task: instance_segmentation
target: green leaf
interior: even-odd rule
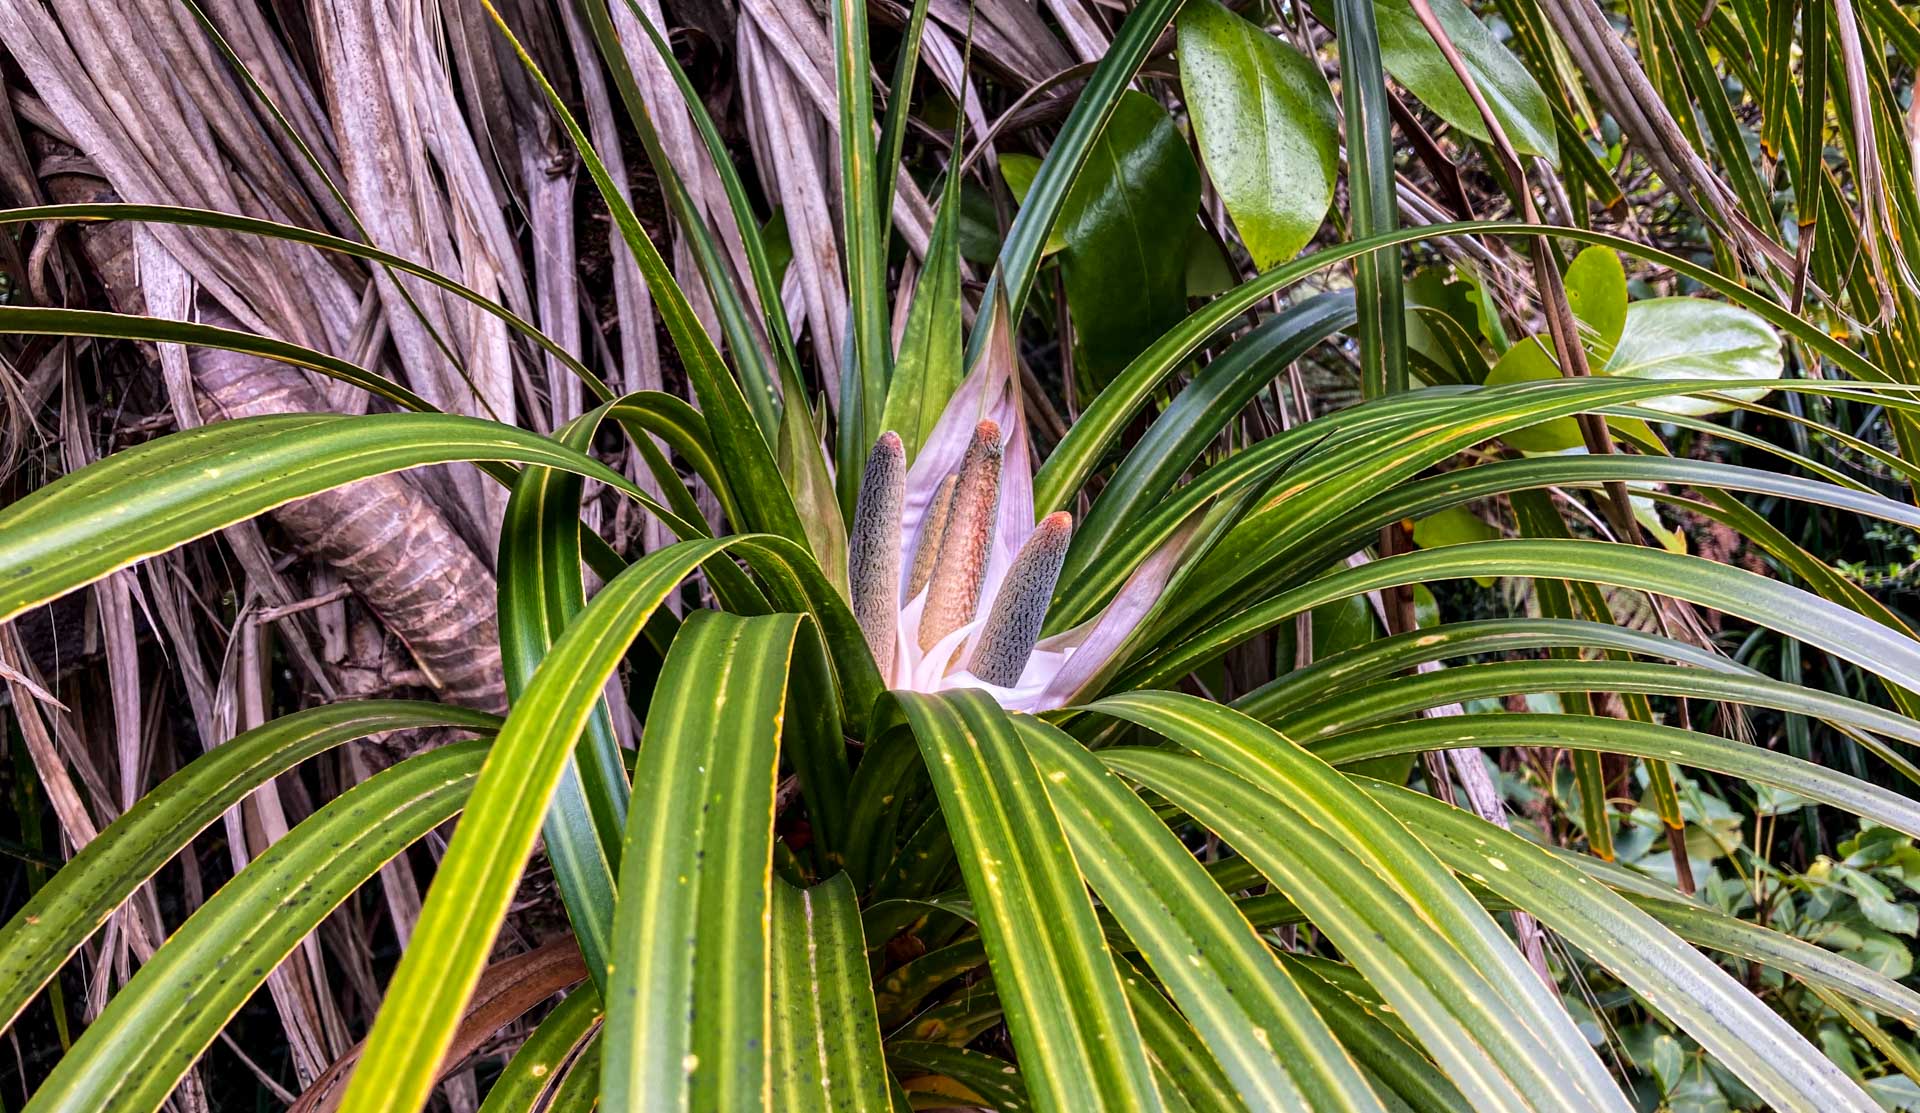
[[[1382,1107],[1296,985],[1202,867],[1144,802],[1071,737],[1037,720],[1018,719],[1023,742],[1042,776],[1081,869],[1194,1027],[1251,1109],[1368,1110]]]
[[[1398,907],[1427,926],[1424,930],[1374,926],[1386,939],[1350,923],[1333,939],[1356,965],[1386,949],[1405,949],[1400,958],[1434,981],[1421,990],[1402,978],[1396,982],[1407,995],[1393,1003],[1443,1065],[1451,1063],[1468,1094],[1475,1069],[1495,1069],[1505,1081],[1487,1080],[1494,1093],[1507,1086],[1537,1105],[1587,1109],[1625,1107],[1616,1087],[1564,1011],[1495,923],[1428,851],[1380,807],[1365,800],[1348,779],[1289,739],[1236,711],[1184,693],[1135,692],[1104,699],[1088,709],[1146,727],[1193,751],[1223,774],[1217,784],[1199,779],[1176,787],[1158,751],[1129,750],[1120,770],[1130,777],[1151,770],[1149,785],[1236,845],[1224,827],[1242,828],[1288,814],[1287,826],[1315,828],[1328,847],[1310,851],[1303,845],[1292,855],[1302,860],[1338,855],[1351,875],[1382,883],[1390,903],[1365,895],[1358,881],[1280,879],[1278,862],[1239,848],[1332,936],[1336,928],[1313,913],[1316,907],[1337,918],[1341,901],[1363,902],[1384,915]],[[1422,946],[1444,950],[1450,957],[1412,958]],[[1311,891],[1317,886],[1346,887],[1337,897]],[[1256,803],[1231,784],[1236,781],[1265,803]],[[1453,1016],[1445,1021],[1431,1011],[1436,1004]],[[1115,751],[1101,751],[1111,766]]]
[[[1430,0],[1432,9],[1512,144],[1522,154],[1539,155],[1557,163],[1557,139],[1549,101],[1531,74],[1461,0]],[[1388,71],[1436,114],[1456,128],[1484,142],[1491,138],[1470,95],[1407,0],[1375,0],[1381,54]]]
[[[1492,541],[1417,551],[1344,570],[1289,590],[1241,612],[1167,653],[1150,667],[1137,670],[1136,684],[1158,676],[1177,677],[1258,631],[1304,610],[1349,595],[1386,586],[1478,575],[1517,575],[1607,584],[1673,596],[1766,626],[1825,650],[1906,688],[1920,688],[1920,642],[1845,607],[1764,576],[1699,558],[1638,546],[1594,541],[1525,539]]]
[[[1281,953],[1281,957],[1315,1007],[1355,1059],[1387,1089],[1400,1096],[1411,1108],[1462,1113],[1471,1108],[1459,1091],[1415,1045],[1403,1025],[1388,1022],[1393,1013],[1380,1002],[1328,979],[1336,964],[1298,954]],[[1345,970],[1355,980],[1360,976]]]
[[[1352,240],[1365,240],[1396,229],[1399,221],[1389,96],[1385,84],[1381,45],[1372,0],[1331,0],[1342,76],[1343,138],[1348,157],[1348,231]],[[1404,271],[1400,249],[1381,247],[1359,254],[1353,269],[1359,311],[1360,383],[1362,396],[1371,399],[1403,393],[1410,387],[1405,331]]]
[[[1423,240],[1462,235],[1532,236],[1539,234],[1539,225],[1510,222],[1471,222],[1403,228],[1327,248],[1267,271],[1200,307],[1151,345],[1087,407],[1035,476],[1036,514],[1066,508],[1135,415],[1154,398],[1166,379],[1182,366],[1186,357],[1263,300],[1313,274],[1385,248]],[[1780,304],[1691,260],[1625,238],[1578,228],[1554,228],[1555,237],[1608,248],[1671,270],[1748,310],[1855,378],[1879,384],[1894,381],[1887,371]],[[1363,296],[1359,307],[1369,310],[1371,303]]]
[[[850,597],[847,582],[847,544],[846,527],[821,445],[817,439],[805,396],[797,394],[789,397],[782,411],[776,447],[776,465],[790,488],[810,549],[822,571],[844,597]]]
[[[1061,210],[1060,224],[1066,244],[1062,265],[1083,371],[1098,386],[1122,369],[1150,343],[1186,315],[1185,264],[1188,229],[1198,211],[1200,188],[1198,167],[1183,137],[1158,102],[1142,93],[1125,92]]]
[[[1361,786],[1403,819],[1449,866],[1532,913],[1679,1026],[1776,1108],[1872,1110],[1873,1106],[1851,1081],[1775,1012],[1722,969],[1644,913],[1546,851],[1479,818],[1421,794],[1375,782]]]
[[[1500,537],[1502,532],[1465,507],[1455,506],[1421,518],[1415,523],[1412,533],[1414,543],[1421,548],[1430,548],[1488,540]],[[1476,577],[1474,581],[1484,588],[1491,588],[1495,581],[1489,577]],[[1432,624],[1421,621],[1420,626]]]
[[[1563,376],[1554,355],[1542,337],[1526,337],[1508,349],[1488,373],[1483,385],[1491,387],[1521,382],[1556,380]],[[1501,439],[1521,452],[1545,453],[1558,452],[1582,446],[1584,442],[1577,419],[1565,417],[1506,432]]]
[[[1500,531],[1480,517],[1463,507],[1454,507],[1421,518],[1414,524],[1413,541],[1423,549],[1495,539],[1500,536]]]
[[[850,513],[859,470],[855,465],[877,438],[891,372],[892,355],[887,317],[886,272],[887,228],[882,225],[872,98],[866,4],[860,0],[835,0],[830,6],[835,53],[842,230],[845,247],[852,363],[841,375],[840,454],[842,504]]]
[[[1858,701],[1744,671],[1710,671],[1646,661],[1553,659],[1471,663],[1440,671],[1358,685],[1342,685],[1340,699],[1321,702],[1270,720],[1277,729],[1299,738],[1328,736],[1433,707],[1511,693],[1606,691],[1687,697],[1774,708],[1882,734],[1920,746],[1920,722]]]
[[[879,433],[890,430],[900,435],[909,465],[934,427],[962,378],[963,334],[959,244],[961,205],[959,187],[950,182],[934,225],[931,242],[914,292],[887,396]]]
[[[1127,17],[1085,85],[1075,97],[1072,108],[1028,194],[1028,201],[1015,219],[1000,250],[998,264],[978,304],[993,305],[997,296],[1005,298],[1011,320],[1017,322],[1025,308],[1045,245],[1062,213],[1062,206],[1133,78],[1183,0],[1143,0]],[[969,365],[981,355],[989,329],[989,320],[983,316],[970,335],[965,358]]]
[[[1042,160],[1035,156],[1018,152],[1008,152],[998,155],[998,163],[1009,190],[1017,204],[1024,204],[1028,193],[1042,165]],[[1042,257],[1058,253],[1067,246],[1063,230],[1057,222],[1045,242],[1042,252]]]
[[[566,762],[614,670],[645,623],[681,579],[728,544],[721,541],[682,542],[643,557],[603,587],[560,636],[513,707],[475,787],[472,814],[456,830],[429,891],[411,941],[398,966],[341,1106],[344,1113],[412,1113],[424,1103],[463,1008],[480,976]],[[628,820],[645,813],[635,807]]]
[[[1414,903],[1286,801],[1197,756],[1160,749],[1114,747],[1099,751],[1104,763],[1162,795],[1248,859],[1268,881],[1303,909],[1312,923],[1349,957],[1412,1029],[1427,1052],[1485,1109],[1595,1109],[1601,1092],[1575,1096],[1566,1087],[1568,1071],[1544,1066],[1550,1055],[1498,991],[1423,914],[1427,906]]]
[[[1180,1012],[1136,965],[1122,958],[1116,961],[1133,1012],[1154,1065],[1162,1097],[1170,1110],[1192,1109],[1195,1113],[1248,1113],[1248,1109],[1218,1063]]]
[[[110,1002],[36,1092],[28,1107],[35,1113],[97,1113],[102,1110],[150,1111],[160,1109],[180,1078],[286,955],[346,898],[402,850],[459,811],[473,786],[488,744],[478,740],[446,746],[409,759],[344,792],[267,849],[183,924]],[[459,1019],[457,1010],[446,1019],[449,1034]],[[439,1056],[426,1066],[428,1086]]]
[[[1263,721],[1313,706],[1329,692],[1339,692],[1412,669],[1423,663],[1457,657],[1562,647],[1601,648],[1672,658],[1701,668],[1755,674],[1725,658],[1676,640],[1604,623],[1546,618],[1507,618],[1459,622],[1371,641],[1371,611],[1363,595],[1315,608],[1315,661],[1311,666],[1282,676],[1235,701],[1233,706]],[[1357,613],[1332,629],[1343,630],[1367,618],[1366,633],[1321,649],[1321,614],[1343,613],[1357,605]]]
[[[576,1052],[596,1038],[604,1012],[599,994],[586,984],[572,991],[560,1005],[544,1017],[511,1058],[488,1093],[479,1113],[532,1113],[543,1108],[539,1101],[568,1075],[560,1073],[571,1061],[579,1069]]]
[[[891,1107],[857,900],[850,878],[843,873],[805,892],[775,881],[771,999],[773,1023],[773,1086],[783,1108],[802,1113],[886,1113]]]
[[[962,689],[934,696],[898,691],[891,696],[918,744],[952,837],[1014,1042],[1036,1109],[1062,1111],[1161,1108],[1152,1073],[1085,888],[1043,784],[1007,714],[984,690]]]
[[[457,461],[514,461],[577,471],[651,503],[631,482],[597,462],[534,433],[479,419],[435,413],[353,415],[278,415],[217,423],[171,434],[110,456],[67,475],[0,510],[0,621],[148,557],[291,501],[360,479],[413,467]]]
[[[1628,295],[1625,271],[1617,252],[1601,247],[1589,247],[1582,250],[1568,266],[1564,279],[1568,302],[1582,328],[1581,334],[1595,365],[1604,365],[1620,340],[1628,311]]]
[[[1387,754],[1463,747],[1541,746],[1625,754],[1663,760],[1769,784],[1920,837],[1920,806],[1906,796],[1815,764],[1761,748],[1677,728],[1601,716],[1505,713],[1477,714],[1405,721],[1346,733],[1317,743],[1311,752],[1336,765]]]
[[[1623,332],[1602,374],[1655,379],[1722,379],[1734,382],[1778,380],[1784,370],[1779,336],[1759,316],[1738,307],[1701,298],[1677,297],[1637,301],[1627,308]],[[1646,408],[1686,415],[1713,414],[1736,408],[1731,402],[1699,397],[1675,397],[1644,402]],[[1728,398],[1755,402],[1769,393],[1767,387],[1726,390]]]
[[[686,620],[657,679],[636,770],[620,878],[602,1062],[601,1101],[610,1109],[731,1110],[764,1106],[770,1094],[769,925],[775,914],[771,899],[774,795],[788,675],[801,619],[790,614],[747,618],[702,610]]]
[[[1353,299],[1346,293],[1328,293],[1309,298],[1267,318],[1207,365],[1133,446],[1076,529],[1058,595],[1080,595],[1079,576],[1108,547],[1137,525],[1148,509],[1163,504],[1192,465],[1256,395],[1303,354],[1356,320]]]
[[[585,605],[586,588],[582,572],[580,506],[585,482],[573,474],[548,468],[527,468],[515,484],[503,518],[497,555],[499,640],[509,702],[518,699],[556,637]],[[600,701],[558,783],[544,827],[548,856],[586,965],[597,990],[605,991],[608,939],[614,915],[614,879],[630,791],[626,768],[607,703]],[[599,407],[559,430],[558,440],[577,451],[588,451],[608,407]]]
[[[403,701],[354,701],[318,707],[291,714],[240,734],[198,758],[148,793],[92,840],[28,900],[0,931],[0,1030],[7,1026],[65,962],[129,895],[183,849],[201,831],[257,787],[308,758],[345,742],[386,731],[449,726],[490,733],[500,722],[495,716],[446,705]]]
[[[1339,127],[1333,96],[1318,66],[1311,59],[1212,0],[1192,0],[1178,18],[1178,57],[1183,91],[1206,168],[1257,268],[1265,269],[1293,256],[1315,236],[1332,201],[1339,160]]]
[[[1022,1113],[1030,1107],[1027,1090],[1016,1067],[999,1058],[981,1052],[934,1043],[900,1040],[887,1046],[888,1059],[907,1066],[909,1070],[894,1069],[901,1076],[911,1076],[913,1068],[939,1075],[957,1082],[991,1109],[1008,1113]],[[951,1088],[944,1088],[938,1092],[959,1097]]]

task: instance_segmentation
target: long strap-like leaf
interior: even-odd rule
[[[1008,715],[982,690],[961,690],[937,696],[900,692],[893,695],[917,742],[952,836],[1034,1106],[1056,1111],[1149,1110],[1161,1107],[1152,1072],[1077,867],[1041,779]]]
[[[1160,794],[1247,858],[1267,880],[1296,902],[1309,918],[1363,973],[1478,1111],[1587,1110],[1601,1108],[1599,1095],[1569,1093],[1568,1074],[1487,978],[1480,975],[1415,903],[1407,899],[1323,829],[1270,793],[1196,755],[1118,746],[1099,752],[1104,764]]]
[[[601,1100],[608,1109],[727,1110],[765,1108],[771,1095],[769,977],[774,796],[782,720],[788,704],[788,677],[801,619],[791,614],[747,618],[703,610],[685,622],[657,681],[638,762],[623,856],[602,1061]]]
[[[489,1091],[479,1113],[534,1113],[541,1108],[541,1099],[553,1090],[558,1082],[568,1076],[567,1067],[578,1062],[576,1055],[595,1041],[604,1012],[600,997],[591,986],[580,986],[542,1020],[514,1054]]]
[[[1071,737],[1037,720],[1021,718],[1020,735],[1042,777],[1082,869],[1104,903],[1143,954],[1233,1082],[1250,1109],[1379,1110],[1381,1103],[1296,985],[1202,867],[1143,801]]]
[[[440,704],[404,701],[359,701],[302,710],[247,731],[201,756],[148,793],[83,848],[39,889],[0,931],[0,1028],[4,1028],[126,897],[189,844],[196,835],[255,788],[310,757],[348,741],[387,731],[439,726],[491,732],[500,721],[493,715]]]
[[[1493,713],[1405,721],[1339,735],[1315,745],[1312,752],[1332,764],[1342,765],[1383,755],[1459,747],[1537,746],[1629,754],[1713,771],[1788,790],[1920,837],[1920,805],[1909,797],[1789,755],[1680,728],[1600,716]]]
[[[651,614],[680,580],[727,544],[716,541],[683,542],[643,557],[605,586],[565,630],[514,705],[475,788],[471,813],[456,831],[430,890],[408,949],[403,955],[341,1106],[345,1113],[414,1113],[425,1101],[461,1010],[481,972],[567,760],[615,668]]]
[[[774,882],[773,975],[771,1005],[773,1028],[773,1087],[782,1108],[799,1113],[887,1113],[891,1105],[859,910],[850,877],[844,873],[803,892],[781,881]]]
[[[1594,1109],[1620,1105],[1618,1089],[1554,995],[1545,988],[1500,929],[1415,838],[1376,805],[1367,802],[1344,776],[1273,730],[1235,711],[1192,696],[1165,692],[1138,692],[1103,700],[1095,709],[1159,732],[1255,784],[1317,826],[1335,834],[1345,847],[1414,905],[1471,968],[1478,971],[1512,1014],[1509,1037],[1525,1030],[1551,1059],[1560,1091]],[[1510,1076],[1539,1101],[1526,1073]]]
[[[1879,1108],[1849,1077],[1777,1014],[1721,968],[1625,900],[1546,851],[1509,832],[1424,795],[1375,781],[1359,780],[1360,786],[1408,824],[1448,865],[1511,900],[1610,971],[1638,995],[1695,1038],[1711,1054],[1776,1109],[1869,1111]]]
[[[27,1108],[35,1113],[91,1113],[158,1110],[181,1077],[280,961],[342,901],[404,848],[461,810],[478,774],[487,744],[472,740],[417,755],[345,792],[268,849],[195,913],[115,997],[38,1090]],[[447,1017],[449,1034],[461,1017],[457,1007]],[[426,1067],[428,1085],[439,1062],[438,1055]]]
[[[1593,541],[1524,539],[1488,541],[1423,550],[1340,571],[1285,592],[1222,622],[1123,679],[1128,685],[1152,686],[1181,676],[1258,631],[1322,603],[1389,585],[1474,576],[1522,576],[1580,580],[1648,591],[1702,605],[1793,636],[1907,688],[1920,688],[1920,642],[1840,605],[1763,576],[1700,558],[1641,547]]]
[[[435,412],[352,416],[323,414],[266,416],[218,423],[176,433],[112,455],[44,487],[0,511],[0,622],[143,559],[291,501],[368,477],[431,464],[459,461],[512,461],[580,472],[650,503],[628,480],[590,458],[533,433],[478,419]]]

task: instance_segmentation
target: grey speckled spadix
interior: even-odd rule
[[[905,478],[905,458],[901,438],[890,430],[877,440],[868,458],[860,486],[848,542],[848,576],[853,612],[883,673],[890,667],[895,649],[899,606],[900,536]]]
[[[1036,645],[1071,540],[1072,516],[1065,512],[1055,512],[1043,520],[1021,548],[1000,585],[968,668],[982,682],[1002,687],[1016,686]]]
[[[931,650],[943,637],[971,621],[977,608],[995,532],[998,509],[1003,448],[998,424],[990,419],[977,424],[962,461],[937,556],[934,564],[917,634],[921,650]]]

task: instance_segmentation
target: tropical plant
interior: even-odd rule
[[[811,366],[797,352],[769,237],[703,100],[641,8],[624,12],[658,49],[727,204],[711,224],[648,121],[669,106],[621,84],[699,283],[683,289],[588,132],[499,12],[485,10],[581,160],[658,309],[698,407],[660,389],[618,393],[563,344],[462,280],[363,241],[202,207],[94,201],[10,209],[0,221],[111,221],[214,230],[366,261],[398,292],[456,299],[524,336],[596,401],[543,433],[438,409],[424,394],[314,345],[167,317],[0,305],[9,333],[135,339],[265,357],[370,393],[398,412],[273,414],[206,423],[111,454],[0,509],[0,622],[253,516],[399,470],[465,462],[506,491],[495,556],[506,715],[427,702],[348,700],[272,718],[189,763],[97,834],[0,931],[0,1020],[12,1021],[124,900],[230,806],[311,756],[377,732],[435,728],[479,736],[412,755],[316,808],[168,934],[57,1063],[29,1110],[157,1109],[279,963],[381,867],[458,815],[367,1040],[303,1100],[355,1112],[418,1109],[485,1034],[552,993],[521,1001],[490,961],[531,855],[550,864],[580,960],[537,967],[573,991],[531,1031],[481,1108],[738,1109],[1632,1109],[1633,1100],[1549,979],[1543,928],[1774,1109],[1875,1109],[1855,1077],[1702,949],[1763,966],[1804,986],[1875,1048],[1893,1046],[1882,1019],[1920,1027],[1920,997],[1890,971],[1694,896],[1678,767],[1805,799],[1920,838],[1920,808],[1899,791],[1691,725],[1685,700],[1756,706],[1825,722],[1913,781],[1920,642],[1891,610],[1790,540],[1736,496],[1753,493],[1920,529],[1914,508],[1793,450],[1748,438],[1812,477],[1667,455],[1663,434],[1736,435],[1705,419],[1783,396],[1884,406],[1904,440],[1917,408],[1887,351],[1855,351],[1767,280],[1538,215],[1528,159],[1598,163],[1524,64],[1462,3],[1332,1],[1342,112],[1310,57],[1211,0],[1188,4],[1172,38],[1198,162],[1161,102],[1132,87],[1181,4],[1134,5],[1038,164],[996,163],[1021,202],[976,302],[962,272],[964,136],[955,138],[915,283],[895,282],[888,252],[925,0],[908,10],[893,97],[875,121],[865,5],[832,5],[847,341]],[[1385,71],[1493,158],[1520,217],[1399,227]],[[1479,747],[1568,751],[1589,854],[1510,832]],[[1713,652],[1698,607],[1828,653],[1881,683],[1886,707],[1761,674]],[[1636,758],[1678,888],[1618,864],[1601,754]],[[1326,345],[1355,352],[1365,400],[1314,418],[1257,399],[1296,359]],[[1033,302],[1067,311],[1060,394],[1085,403],[1043,455],[1029,421],[1047,404],[1017,340]],[[1203,166],[1256,272],[1186,311]],[[1419,243],[1525,260],[1537,306],[1517,318],[1485,269],[1403,283],[1401,250]],[[1806,586],[1663,547],[1661,505],[1726,524]],[[642,506],[672,538],[629,558],[581,523],[588,480]],[[1473,579],[1521,584],[1522,610],[1469,621],[1420,622],[1417,591]],[[1353,599],[1377,600],[1387,636],[1331,646],[1320,639]],[[1631,299],[1623,256],[1682,278],[1710,296]],[[1348,238],[1300,257],[1332,204],[1344,147]],[[1733,247],[1777,279],[1784,264],[1749,212]],[[1561,694],[1570,713],[1462,709],[1493,696]],[[647,465],[643,483],[594,455],[610,429]],[[1783,336],[1800,361],[1859,379],[1784,378]],[[619,45],[610,9],[586,4],[584,34]],[[1904,457],[1822,430],[1910,481]],[[1515,40],[1537,46],[1544,29],[1514,6]],[[1616,617],[1645,598],[1648,624]]]

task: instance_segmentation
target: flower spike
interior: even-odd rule
[[[848,573],[853,612],[884,676],[891,669],[897,635],[897,613],[899,608],[900,534],[905,475],[903,442],[895,432],[883,432],[868,457],[857,499],[848,548]]]
[[[999,424],[988,419],[977,425],[960,467],[940,545],[929,582],[917,638],[923,651],[929,650],[946,635],[973,621],[992,548],[998,509],[1002,461]]]
[[[1072,516],[1065,512],[1055,512],[1042,521],[1022,547],[1001,584],[970,661],[969,670],[983,683],[1011,688],[1019,682],[1037,642],[1071,540]]]
[[[909,600],[921,593],[930,579],[944,536],[958,479],[957,474],[949,474],[940,481],[929,504],[916,549],[905,598]]]

